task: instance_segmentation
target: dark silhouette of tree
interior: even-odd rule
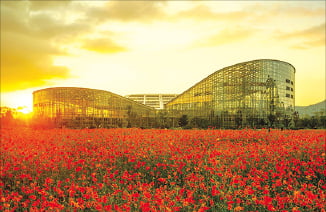
[[[296,128],[298,126],[299,118],[299,113],[296,111],[295,111],[292,116],[293,121]]]
[[[179,122],[178,123],[180,127],[185,127],[188,123],[188,116],[187,115],[183,115],[179,118]]]
[[[157,119],[157,123],[159,128],[168,128],[169,126],[168,119],[168,115],[167,111],[161,110],[158,113]]]
[[[301,128],[309,128],[310,123],[310,119],[306,117],[305,118],[299,119],[299,122],[298,127]]]
[[[266,121],[265,120],[261,118],[260,120],[259,118],[258,124],[260,128],[267,126],[266,125]]]
[[[283,122],[285,128],[289,128],[290,124],[292,120],[292,118],[288,115],[284,115]]]
[[[325,129],[326,127],[326,116],[320,116],[320,128],[321,128]]]
[[[131,105],[128,105],[127,108],[127,128],[129,128],[133,127],[136,118],[136,114],[134,113]]]
[[[268,115],[269,125],[271,127],[273,127],[276,120],[276,116],[272,114],[270,114]]]
[[[242,127],[242,111],[240,110],[238,111],[237,112],[235,119],[236,126],[239,128]]]
[[[313,115],[310,119],[309,123],[309,127],[312,128],[316,128],[318,125],[318,119],[314,116]]]
[[[203,118],[197,117],[195,117],[191,119],[190,123],[190,127],[195,128],[200,128],[205,129],[207,128],[209,124],[209,120]]]

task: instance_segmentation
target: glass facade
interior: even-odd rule
[[[130,94],[132,95],[127,95],[126,97],[135,101],[141,103],[145,105],[150,106],[156,109],[164,109],[164,105],[172,99],[179,95],[177,94]]]
[[[60,87],[38,90],[33,93],[33,106],[35,118],[51,121],[57,126],[63,126],[75,128],[97,127],[177,127],[189,122],[188,126],[204,128],[210,126],[221,128],[256,127],[289,127],[295,106],[295,68],[289,63],[277,60],[261,59],[240,63],[218,70],[179,95],[163,95],[153,94],[131,95],[127,98],[107,91],[93,89],[70,87]],[[162,103],[166,103],[162,110]]]
[[[276,60],[262,59],[241,63],[227,67],[217,71],[193,86],[166,104],[166,109],[170,117],[172,117],[174,126],[178,125],[178,119],[185,114],[189,120],[200,120],[208,125],[228,128],[247,127],[282,126],[283,124],[287,125],[294,111],[295,101],[295,68],[290,64],[286,62]]]
[[[49,88],[36,91],[33,94],[33,107],[35,118],[51,120],[57,126],[63,126],[75,128],[96,127],[151,127],[155,120],[155,109],[110,92],[101,90],[83,88],[67,87],[58,87],[54,88]]]

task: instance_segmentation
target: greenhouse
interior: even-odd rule
[[[200,125],[197,127],[213,126],[225,128],[252,127],[277,126],[288,125],[294,112],[295,100],[295,68],[290,64],[286,62],[276,60],[262,59],[236,64],[217,71],[196,84],[166,104],[166,108],[169,114],[173,119],[173,126],[179,125],[178,120],[181,116],[186,116],[193,126]]]
[[[261,59],[240,63],[218,70],[179,95],[169,96],[169,100],[163,107],[162,103],[158,103],[163,94],[156,94],[152,97],[142,94],[139,99],[137,95],[130,95],[126,98],[107,91],[94,89],[71,87],[58,87],[39,90],[33,93],[33,105],[35,117],[40,120],[45,120],[52,123],[56,126],[77,128],[94,127],[99,128],[106,127],[179,127],[206,128],[210,126],[220,128],[238,128],[249,127],[253,128],[272,127],[290,127],[295,105],[295,68],[289,63],[277,60]]]
[[[120,127],[151,127],[155,117],[155,109],[136,102],[129,99],[107,91],[94,89],[71,87],[56,87],[54,88],[49,88],[36,91],[33,94],[33,106],[35,118],[48,120],[46,122],[52,122],[55,126],[75,128],[97,128]]]

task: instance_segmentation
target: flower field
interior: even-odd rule
[[[33,130],[26,128],[22,129],[1,129],[1,158],[0,211],[156,211],[324,211],[326,182],[325,175],[325,144],[326,136],[324,130],[273,131],[261,130],[181,130],[113,129],[93,129],[73,130],[67,129]]]

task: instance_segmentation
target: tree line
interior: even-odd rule
[[[186,115],[182,115],[178,117],[171,118],[166,111],[163,110],[158,112],[156,118],[148,119],[143,119],[139,117],[131,119],[132,115],[124,122],[128,123],[124,125],[95,125],[90,128],[113,128],[126,127],[155,128],[178,128],[188,129],[197,128],[201,129],[214,128],[229,128],[233,129],[248,128],[270,128],[293,129],[326,129],[326,115],[323,114],[319,115],[300,117],[299,112],[294,112],[292,116],[284,116],[281,120],[277,120],[277,116],[273,115],[268,116],[267,120],[260,119],[248,118],[246,124],[243,123],[242,119],[235,117],[232,127],[223,126],[221,121],[223,121],[221,117],[208,118],[196,117],[190,117]],[[37,128],[52,128],[69,127],[69,125],[66,126],[62,123],[57,124],[54,120],[47,118],[36,118],[26,119],[16,118],[12,115],[11,111],[7,111],[1,118],[1,127],[16,127],[21,126]],[[79,127],[85,127],[84,125]]]

